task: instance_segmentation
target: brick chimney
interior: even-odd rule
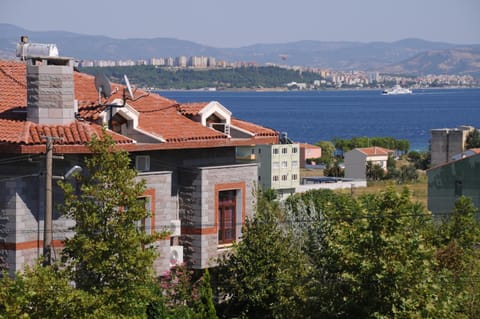
[[[27,58],[27,120],[40,124],[49,125],[64,125],[70,123],[75,119],[73,71],[73,60],[69,58],[49,56],[45,57],[31,57]]]

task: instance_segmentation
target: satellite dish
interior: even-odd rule
[[[112,95],[112,91],[110,82],[108,79],[103,73],[100,73],[95,76],[95,86],[100,96],[107,99],[108,98]]]
[[[134,100],[134,96],[133,93],[132,88],[128,79],[127,75],[124,75],[124,79],[129,93],[131,99]]]

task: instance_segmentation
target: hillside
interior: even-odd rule
[[[131,82],[140,87],[152,87],[160,89],[199,89],[213,87],[221,89],[253,89],[286,87],[286,84],[290,82],[302,82],[311,83],[315,80],[319,79],[319,74],[311,72],[303,72],[270,66],[233,68],[229,69],[197,70],[185,69],[173,70],[161,68],[156,68],[153,66],[133,66],[127,67],[82,68],[81,71],[94,75],[101,72],[114,82],[122,83],[124,74],[126,74]]]
[[[436,50],[424,52],[402,62],[382,68],[383,72],[399,74],[462,74],[471,75],[476,77],[480,76],[480,46],[475,47],[449,49],[445,50]]]
[[[478,50],[480,45],[466,45],[462,46],[446,43],[425,41],[420,39],[409,39],[393,42],[374,42],[368,43],[350,42],[303,41],[272,44],[258,44],[236,48],[217,48],[188,41],[170,38],[136,39],[116,39],[104,36],[86,35],[60,31],[38,32],[21,28],[13,25],[0,23],[0,58],[14,58],[16,45],[21,35],[28,35],[31,42],[56,43],[61,55],[74,57],[79,60],[116,60],[129,59],[133,60],[148,59],[152,57],[201,56],[213,56],[218,60],[255,62],[260,65],[268,63],[314,67],[341,71],[358,70],[414,73],[418,71],[424,74],[428,71],[438,75],[447,72],[458,72],[462,74],[476,74],[478,70]]]

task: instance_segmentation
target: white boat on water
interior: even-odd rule
[[[382,93],[384,95],[390,95],[407,94],[412,94],[412,90],[411,90],[407,88],[403,88],[399,85],[395,85],[395,86],[389,89],[385,89]]]

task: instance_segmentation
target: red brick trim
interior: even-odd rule
[[[182,227],[182,234],[191,235],[207,235],[218,234],[218,197],[220,191],[229,190],[241,190],[242,196],[242,224],[244,224],[246,216],[246,186],[245,182],[238,182],[234,183],[230,183],[216,184],[214,187],[214,221],[213,226],[207,227],[199,226],[201,227],[192,227],[186,226]]]
[[[33,249],[43,249],[43,240],[39,240],[37,241],[18,242],[16,243],[0,243],[0,249],[3,249],[13,251],[17,251]],[[63,241],[59,240],[53,240],[52,243],[52,248],[60,248],[64,247],[64,245]]]

